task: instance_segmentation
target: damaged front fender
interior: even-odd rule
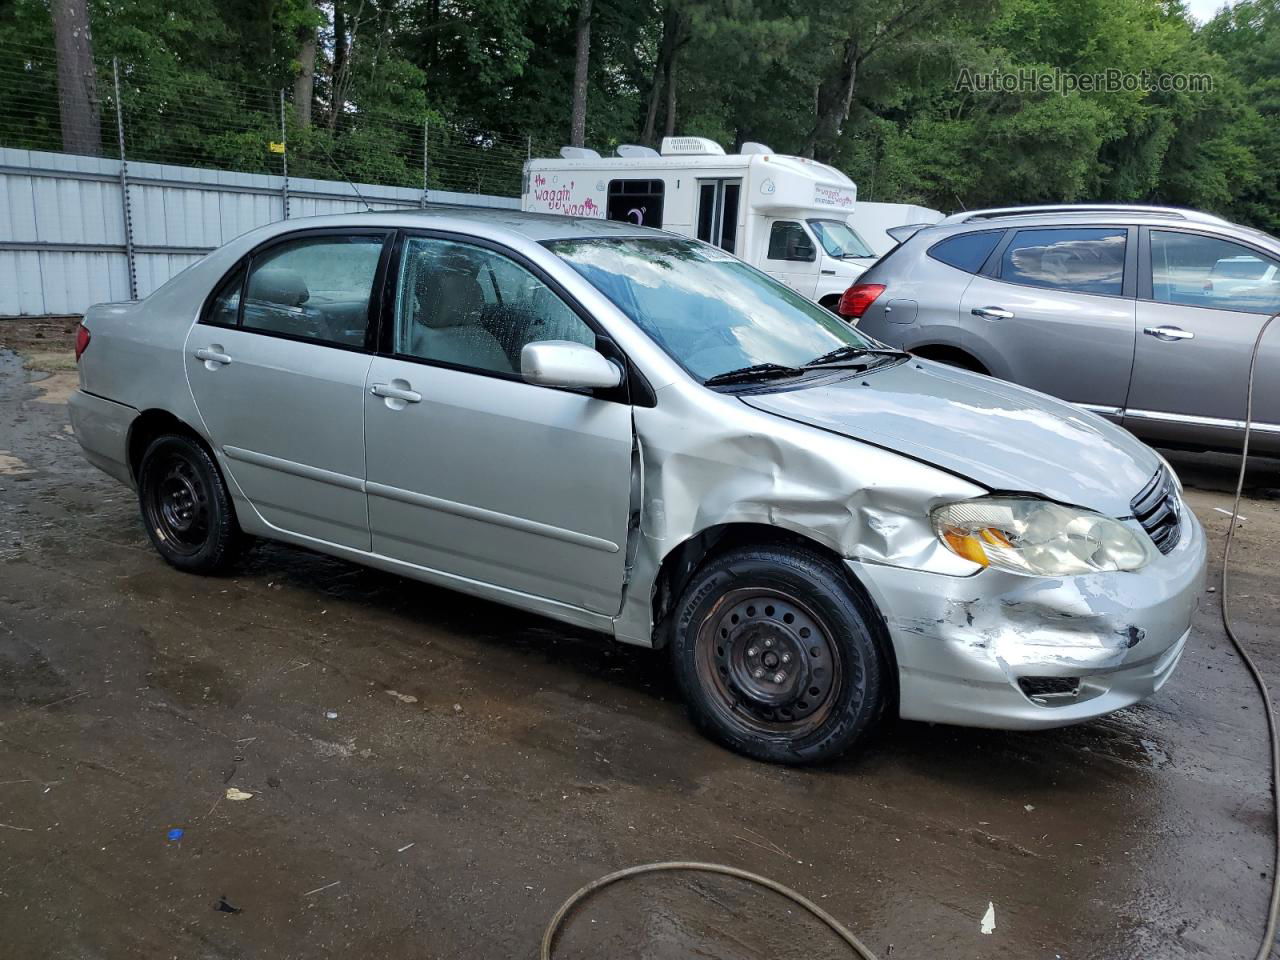
[[[928,511],[941,502],[983,495],[985,489],[939,469],[866,444],[757,411],[731,396],[711,395],[718,409],[708,416],[706,391],[692,400],[679,387],[667,387],[655,407],[635,409],[634,419],[642,465],[641,518],[631,579],[614,632],[623,641],[651,645],[653,633],[653,590],[663,561],[677,547],[706,530],[737,524],[761,524],[798,534],[847,559],[933,571],[946,577],[968,577],[975,567],[941,545],[929,524]]]

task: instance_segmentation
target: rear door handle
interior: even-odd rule
[[[403,401],[407,403],[419,403],[422,399],[421,394],[415,391],[394,386],[390,384],[381,383],[370,386],[370,393],[376,396]]]
[[[197,349],[195,352],[195,357],[200,360],[208,363],[220,365],[227,365],[232,362],[232,358],[228,355],[219,351],[218,349],[210,347]]]
[[[835,275],[836,271],[829,269],[823,269],[819,272],[823,275]]]
[[[987,306],[985,307],[976,307],[971,310],[971,314],[989,321],[1014,318],[1014,313],[1006,309],[996,306]]]
[[[1194,339],[1194,333],[1174,326],[1167,326],[1148,327],[1144,328],[1144,334],[1154,337],[1163,341],[1169,342]]]

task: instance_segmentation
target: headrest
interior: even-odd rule
[[[302,276],[295,271],[284,268],[264,268],[253,273],[250,278],[247,298],[293,307],[302,306],[309,298],[309,292]]]
[[[437,329],[477,324],[484,305],[482,290],[473,276],[454,270],[436,270],[419,277],[418,287],[419,299],[418,319],[425,327]]]

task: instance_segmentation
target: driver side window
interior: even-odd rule
[[[435,238],[411,237],[404,244],[397,290],[394,349],[398,355],[489,373],[513,375],[519,372],[521,351],[527,343],[551,340],[567,340],[595,347],[595,333],[545,283],[514,261],[487,248]]]
[[[791,221],[780,221],[772,224],[769,237],[767,259],[774,260],[801,262],[813,262],[816,257],[816,250],[806,231],[800,223]]]

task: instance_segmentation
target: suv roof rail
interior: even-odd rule
[[[1212,214],[1189,209],[1150,205],[1126,204],[1062,204],[1058,205],[1034,205],[1015,207],[995,208],[957,213],[945,218],[944,223],[967,223],[1025,216],[1111,214],[1133,214],[1201,222],[1228,223],[1224,219]]]

